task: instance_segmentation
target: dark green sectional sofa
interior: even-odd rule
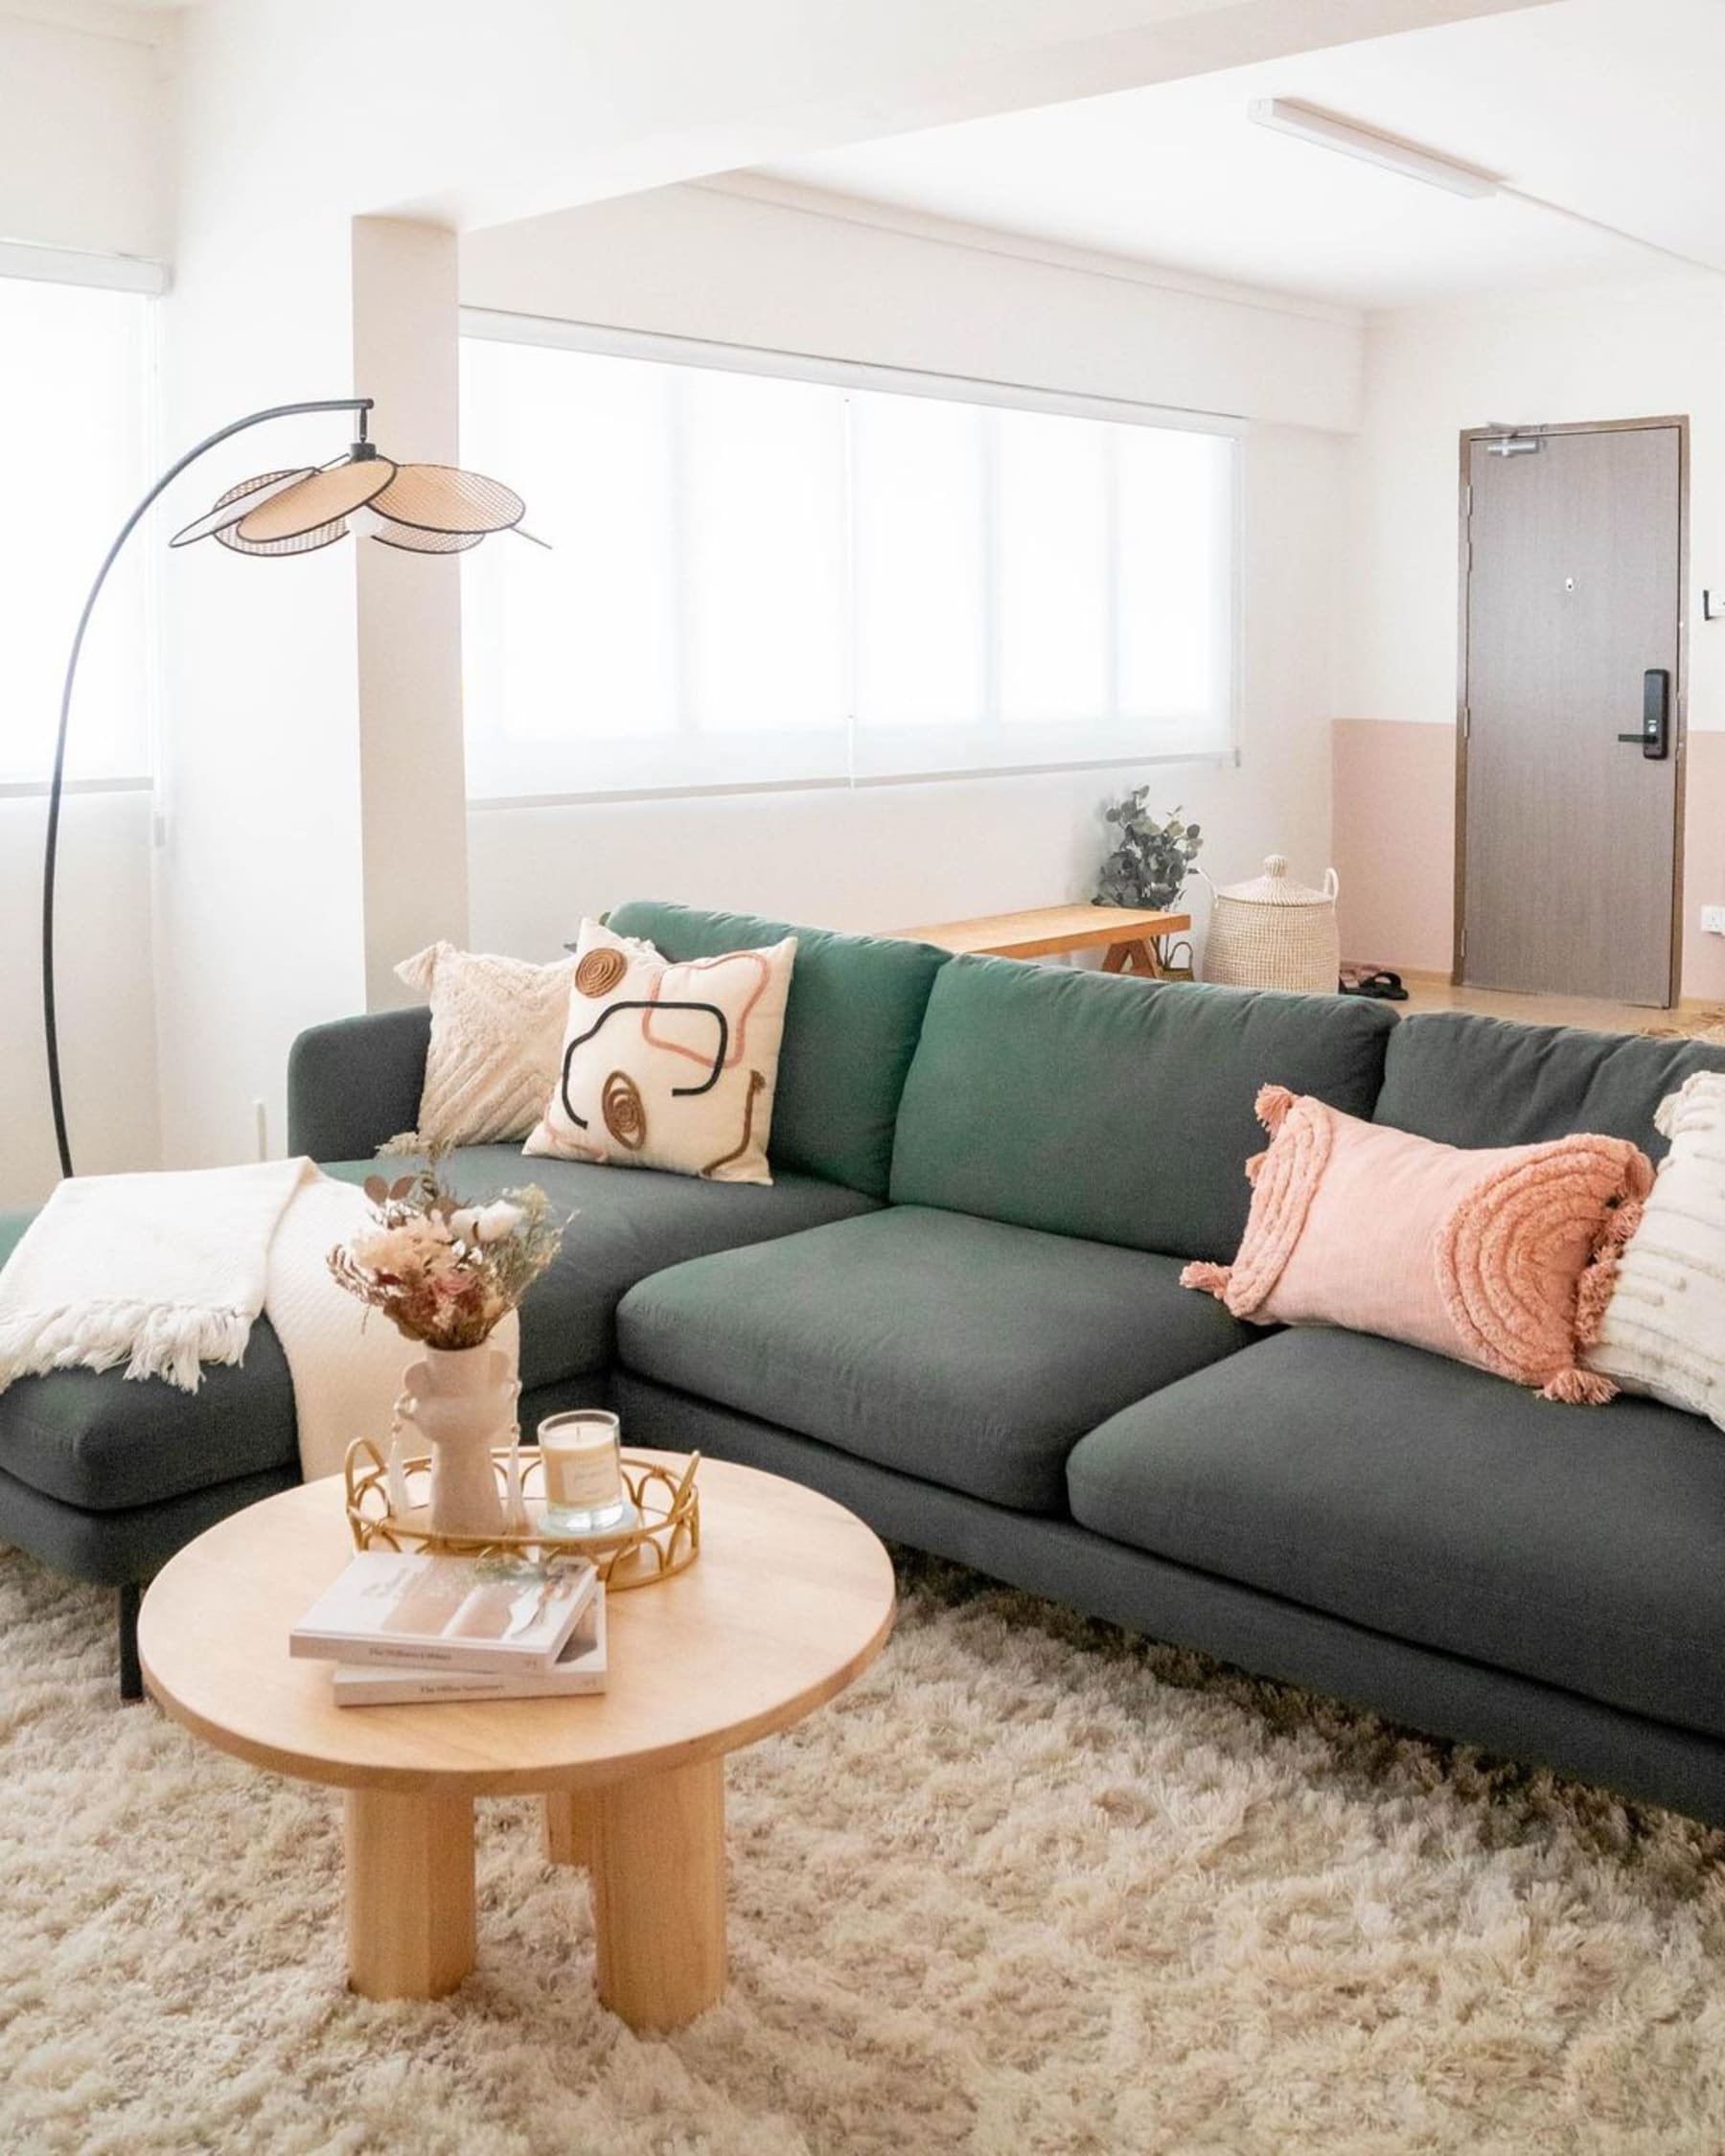
[[[1433,1014],[1399,1022],[1378,1003],[1166,985],[800,929],[772,1130],[773,1187],[760,1189],[471,1149],[450,1169],[474,1193],[531,1178],[575,1217],[559,1261],[522,1309],[523,1419],[606,1398],[622,1412],[627,1439],[749,1461],[829,1491],[890,1535],[1126,1626],[1368,1706],[1400,1720],[1725,1822],[1725,1433],[1650,1402],[1570,1409],[1402,1345],[1328,1329],[1259,1333],[1177,1283],[1185,1259],[1230,1256],[1247,1214],[1246,1158],[1263,1144],[1252,1102],[1267,1080],[1447,1142],[1499,1145],[1598,1129],[1660,1151],[1652,1112],[1692,1068],[1725,1068],[1725,1049]],[[295,1479],[292,1405],[278,1343],[260,1323],[242,1372],[214,1371],[197,1398],[78,1372],[21,1383],[0,1398],[0,1534],[68,1571],[130,1588],[208,1520]],[[301,1037],[290,1063],[290,1146],[358,1177],[380,1140],[415,1121],[429,1019],[414,1010],[336,1022]],[[777,940],[781,924],[636,903],[611,921],[680,959]]]

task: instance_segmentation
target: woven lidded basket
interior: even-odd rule
[[[1204,977],[1209,982],[1306,993],[1336,993],[1339,979],[1340,940],[1336,907],[1339,881],[1332,866],[1321,891],[1290,880],[1284,856],[1270,855],[1261,877],[1221,890],[1211,884],[1212,909],[1204,951]]]

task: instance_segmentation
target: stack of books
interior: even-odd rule
[[[290,1634],[290,1654],[333,1662],[335,1703],[350,1706],[436,1701],[577,1695],[604,1691],[607,1675],[605,1590],[591,1562],[568,1555],[542,1561],[506,1556],[466,1557],[371,1550],[356,1555]]]

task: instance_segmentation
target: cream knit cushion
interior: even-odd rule
[[[1655,1124],[1671,1141],[1636,1231],[1620,1256],[1616,1283],[1596,1342],[1585,1361],[1627,1390],[1641,1392],[1725,1426],[1725,1073],[1694,1073],[1659,1107]]]
[[[397,978],[426,996],[431,1009],[431,1030],[417,1130],[391,1140],[386,1151],[417,1151],[435,1144],[458,1145],[518,1141],[535,1126],[556,1081],[575,958],[541,965],[503,956],[464,952],[445,940],[397,965]]]
[[[526,1142],[525,1152],[610,1164],[654,1167],[723,1181],[770,1183],[767,1155],[781,1038],[796,940],[677,964],[590,920],[584,921],[576,950],[565,1036],[542,1118]]]

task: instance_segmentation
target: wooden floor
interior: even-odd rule
[[[1725,1023],[1725,1011],[1715,1004],[1690,1001],[1674,1011],[1565,997],[1530,995],[1453,986],[1443,975],[1408,974],[1404,977],[1410,1000],[1395,1007],[1405,1014],[1418,1011],[1460,1010],[1538,1024],[1563,1024],[1601,1031],[1688,1033]]]

